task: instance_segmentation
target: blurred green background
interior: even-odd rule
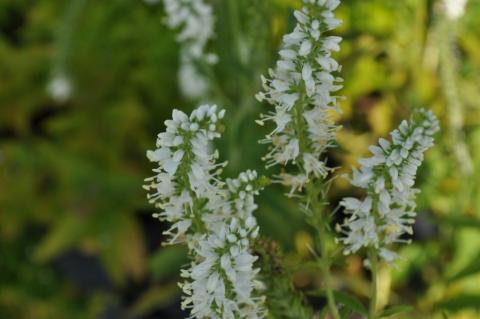
[[[177,85],[178,49],[174,32],[165,28],[162,4],[149,5],[143,1],[45,0],[0,0],[0,318],[183,318],[177,284],[180,266],[187,262],[185,247],[161,247],[162,232],[168,226],[153,219],[142,184],[152,168],[145,157],[174,107],[189,111],[199,102],[183,99]],[[469,0],[466,14],[455,22],[446,18],[440,0],[345,0],[337,13],[344,22],[337,33],[345,38],[338,58],[343,66],[344,87],[338,147],[329,154],[331,165],[340,167],[338,174],[348,173],[358,157],[367,154],[367,146],[386,134],[416,107],[429,107],[441,118],[442,130],[419,173],[418,215],[413,244],[399,248],[403,257],[393,269],[381,269],[381,303],[414,305],[414,311],[396,318],[480,318],[480,18],[480,0]],[[253,120],[268,109],[253,98],[260,89],[260,75],[274,65],[281,36],[294,26],[292,11],[301,2],[292,0],[212,0],[216,17],[216,35],[209,48],[221,58],[214,69],[213,91],[208,100],[224,106],[228,112],[223,140],[219,144],[222,158],[231,162],[224,175],[231,176],[248,167],[267,174],[260,159],[266,148],[256,142],[270,129],[257,126]],[[313,239],[296,204],[284,198],[282,188],[270,187],[261,196],[257,213],[263,236],[273,238],[283,252],[296,287],[305,292],[318,286],[322,278],[305,266],[312,257],[306,247]],[[352,256],[334,269],[336,289],[349,292],[366,302],[369,282],[360,257]],[[53,99],[46,91],[51,80],[59,71],[68,76],[72,90],[68,99]],[[354,194],[345,179],[337,178],[330,194],[332,211],[342,196]],[[310,305],[320,309],[325,300],[308,298]]]

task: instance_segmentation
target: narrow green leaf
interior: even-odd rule
[[[320,311],[320,315],[319,318],[322,319],[326,319],[327,313],[329,312],[329,308],[328,305],[325,305],[321,312]]]
[[[165,306],[172,302],[179,294],[179,289],[176,283],[172,283],[164,286],[155,286],[149,289],[139,296],[135,302],[130,308],[131,313],[137,317],[146,316],[146,315],[159,307]]]
[[[340,309],[339,314],[341,318],[342,319],[349,319],[351,314],[352,314],[352,313],[351,309],[350,309],[346,307],[342,307],[344,308]]]
[[[78,244],[87,231],[87,226],[83,219],[71,214],[67,214],[63,219],[59,220],[49,233],[42,240],[36,248],[34,254],[34,258],[38,261],[44,262],[56,256],[69,248]]]
[[[474,309],[480,310],[480,295],[476,295],[470,294],[472,295],[463,295],[446,300],[436,305],[436,309],[443,309],[451,311],[457,311],[469,308]]]
[[[353,311],[365,316],[367,315],[367,311],[363,304],[355,297],[349,294],[342,292],[334,292],[334,296],[336,300],[336,301],[341,303],[347,308]]]
[[[380,316],[380,318],[383,318],[399,314],[401,313],[410,312],[413,310],[413,307],[406,305],[399,305],[397,306],[393,306],[386,309],[383,312]]]
[[[450,282],[462,279],[471,275],[475,274],[480,273],[480,263],[477,261],[480,260],[480,255],[479,255],[474,258],[473,258],[472,262],[463,269],[454,275],[449,278]]]

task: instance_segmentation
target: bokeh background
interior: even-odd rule
[[[162,232],[168,226],[154,220],[142,186],[143,179],[153,174],[144,152],[154,146],[156,136],[174,107],[189,111],[199,102],[183,98],[177,86],[178,50],[174,32],[164,26],[162,5],[128,0],[0,0],[0,318],[115,318],[183,318],[177,284],[179,269],[187,260],[185,247],[161,247]],[[469,0],[465,15],[454,22],[446,17],[440,0],[345,0],[337,13],[344,22],[337,32],[345,38],[338,58],[343,66],[344,87],[338,146],[329,154],[331,165],[340,167],[337,174],[348,173],[358,157],[366,155],[368,145],[385,135],[416,107],[430,107],[439,117],[443,128],[419,173],[418,217],[412,244],[399,248],[403,257],[394,268],[381,270],[381,303],[414,305],[414,311],[396,318],[480,318],[480,1]],[[260,158],[267,150],[256,141],[269,131],[253,122],[268,107],[255,101],[254,94],[260,90],[260,75],[274,64],[281,36],[295,25],[291,9],[299,6],[299,0],[212,0],[216,16],[216,37],[209,48],[221,58],[214,69],[214,92],[208,99],[228,109],[223,141],[218,144],[223,158],[230,163],[224,175],[232,176],[249,167],[268,175]],[[273,186],[263,192],[257,213],[263,236],[272,238],[281,250],[296,287],[304,291],[311,306],[320,308],[325,301],[308,293],[321,279],[314,270],[300,266],[313,258],[306,247],[313,237],[295,203],[284,198],[282,188]],[[335,287],[367,301],[368,277],[360,257],[351,256],[335,267]],[[72,89],[68,95],[55,98],[46,89],[59,72],[67,77]],[[337,178],[329,195],[332,211],[342,196],[355,194],[344,178]]]

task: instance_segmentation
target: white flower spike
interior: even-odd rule
[[[158,135],[156,150],[146,152],[149,160],[158,164],[158,168],[153,171],[157,174],[146,180],[145,188],[151,192],[148,196],[150,202],[154,204],[163,211],[155,216],[172,224],[170,229],[165,233],[171,236],[170,243],[185,241],[185,235],[194,220],[200,217],[195,215],[199,199],[206,199],[218,196],[220,191],[217,179],[218,168],[225,164],[215,164],[217,153],[211,150],[210,143],[213,139],[220,137],[218,123],[224,116],[224,110],[218,110],[217,106],[202,105],[188,116],[180,110],[173,111],[171,120],[165,121],[166,131]]]
[[[208,92],[208,80],[204,74],[200,72],[197,66],[199,64],[211,65],[216,63],[218,59],[215,54],[206,52],[206,47],[208,43],[214,36],[214,17],[212,7],[203,0],[163,0],[165,9],[167,16],[166,22],[168,27],[172,29],[179,30],[177,37],[177,41],[181,44],[181,57],[179,75],[180,88],[185,96],[195,100],[202,97]]]
[[[345,246],[344,250],[345,254],[355,253],[363,247],[370,247],[376,249],[381,257],[388,262],[392,262],[398,255],[389,249],[390,244],[407,242],[400,238],[405,234],[413,234],[412,226],[416,214],[415,194],[419,192],[414,187],[416,173],[423,160],[424,152],[433,146],[433,136],[439,129],[438,121],[432,112],[421,109],[415,112],[409,122],[403,120],[398,129],[391,132],[392,142],[380,138],[378,146],[370,146],[373,157],[358,160],[361,165],[359,170],[354,169],[351,180],[352,185],[365,189],[368,195],[362,200],[348,197],[343,199],[340,204],[345,210],[347,217],[339,229],[342,235],[339,239]]]
[[[293,12],[298,23],[293,32],[284,36],[280,57],[274,70],[269,70],[269,77],[262,77],[264,90],[256,96],[261,101],[266,101],[276,108],[256,122],[263,125],[263,121],[273,121],[277,127],[261,142],[271,144],[270,151],[265,157],[268,166],[294,164],[297,168],[292,171],[279,175],[279,181],[292,189],[290,195],[303,189],[304,185],[314,178],[319,179],[325,178],[329,171],[321,157],[329,147],[333,146],[337,127],[331,117],[331,111],[337,111],[337,97],[333,94],[341,88],[342,79],[334,75],[342,69],[331,53],[339,50],[340,37],[324,35],[342,23],[335,18],[332,11],[340,4],[340,0],[305,0],[302,10]]]

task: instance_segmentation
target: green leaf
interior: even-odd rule
[[[351,309],[350,309],[346,307],[342,307],[344,308],[340,309],[339,314],[342,319],[349,319],[351,314],[352,314],[352,313]]]
[[[476,256],[478,257],[473,258],[472,262],[463,269],[448,279],[450,282],[462,279],[471,275],[476,275],[474,274],[480,273],[480,264],[478,261],[480,257],[480,255]]]
[[[160,307],[164,307],[173,301],[177,297],[179,293],[179,289],[176,283],[172,283],[164,286],[155,286],[151,288],[138,297],[137,301],[131,306],[130,311],[136,316],[144,316],[150,312]]]
[[[463,295],[446,300],[436,305],[436,309],[442,309],[452,311],[459,311],[467,308],[480,310],[480,295],[475,295],[472,294],[468,295]]]
[[[83,219],[74,215],[67,215],[63,219],[59,220],[53,228],[39,244],[36,248],[34,253],[34,257],[37,261],[44,262],[56,256],[69,248],[78,244],[82,237],[87,232],[85,223]]]
[[[399,305],[397,306],[393,306],[386,309],[383,312],[380,316],[380,318],[383,318],[399,314],[401,313],[410,312],[413,310],[413,307],[405,305]]]
[[[365,316],[367,315],[367,311],[363,304],[355,297],[349,294],[342,292],[334,292],[334,296],[336,301],[341,303],[347,308],[360,314]]]
[[[329,308],[328,305],[325,305],[320,313],[320,314],[319,318],[322,319],[326,319],[327,313],[329,312]]]
[[[187,253],[187,248],[184,246],[166,246],[168,247],[163,247],[154,255],[150,261],[150,267],[154,276],[158,280],[165,279],[171,277],[175,277],[179,275],[179,270],[184,264],[188,262]]]

